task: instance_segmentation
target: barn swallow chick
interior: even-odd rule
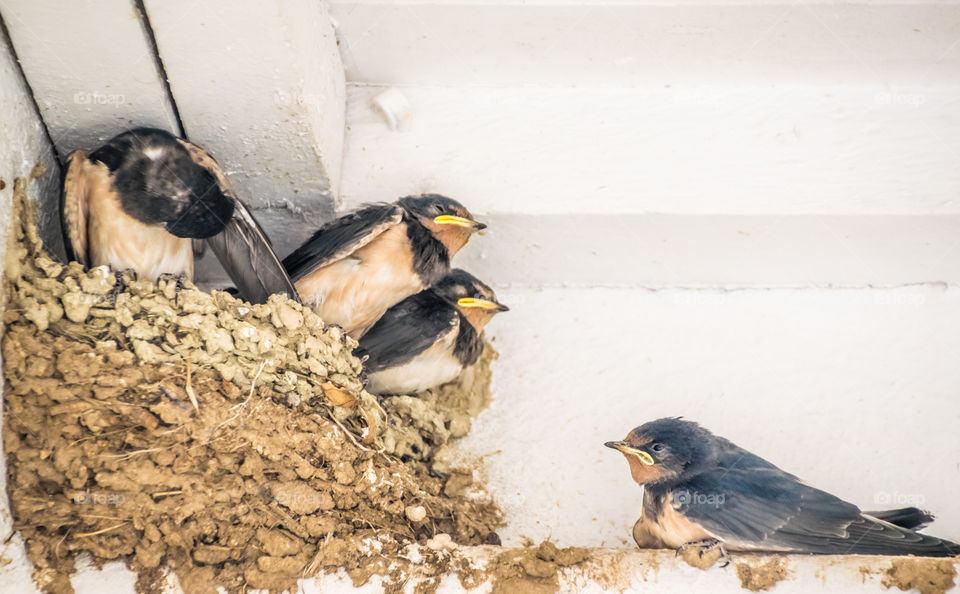
[[[418,393],[451,380],[479,359],[484,347],[481,332],[493,316],[509,309],[497,301],[492,289],[465,271],[455,268],[431,287],[405,299],[388,310],[361,339],[355,353],[359,358],[368,357],[363,366],[368,378],[368,389],[375,394],[405,394]]]
[[[297,298],[293,285],[273,251],[268,239],[248,209],[237,199],[218,164],[200,147],[159,129],[137,128],[120,134],[92,152],[77,150],[68,155],[62,195],[62,222],[69,256],[89,267],[107,265],[118,271],[131,269],[141,278],[154,281],[166,275],[192,280],[194,269],[193,239],[205,239],[238,287],[243,298],[254,303],[264,302],[271,293],[279,292]]]
[[[449,271],[450,260],[468,241],[473,233],[487,226],[473,219],[468,210],[455,200],[439,195],[405,197],[393,204],[375,204],[339,218],[323,226],[306,242],[282,261],[302,298],[326,323],[340,325],[351,337],[358,338],[392,306],[431,285]]]
[[[695,423],[677,418],[665,418],[636,427],[623,441],[606,442],[606,446],[618,450],[627,458],[633,480],[643,486],[642,513],[633,530],[634,539],[641,548],[698,548],[702,552],[719,546],[722,554],[726,550],[826,554],[949,556],[960,554],[960,546],[950,541],[923,534],[863,512],[856,506],[809,485],[765,460],[708,431]],[[873,512],[910,525],[917,525],[931,518],[914,507],[888,512]]]

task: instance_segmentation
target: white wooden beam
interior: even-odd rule
[[[241,198],[250,204],[267,229],[281,255],[295,248],[313,228],[332,216],[339,181],[344,119],[344,77],[325,3],[308,0],[252,0],[193,3],[147,0],[146,7],[187,137],[208,149],[224,167]]]
[[[507,0],[486,1],[466,0],[331,0],[349,81],[402,85],[447,86],[546,86],[609,87],[708,84],[792,85],[796,83],[829,85],[871,83],[910,86],[957,79],[960,53],[954,43],[960,33],[960,7],[954,2],[902,0],[898,1],[841,1],[793,2],[781,0],[662,0],[635,2],[616,0],[537,1]]]
[[[384,87],[351,85],[348,92],[348,133],[342,193],[345,207],[420,191],[445,192],[480,212],[635,214],[639,213],[773,215],[804,214],[831,215],[960,214],[960,85],[954,83],[892,91],[880,85],[763,87],[722,85],[648,89],[402,88],[413,109],[407,131],[392,131],[372,102]]]
[[[59,2],[44,0],[9,0],[0,7],[16,51],[53,140],[62,155],[78,148],[95,148],[114,135],[134,126],[151,126],[179,133],[174,111],[162,81],[142,16],[132,0],[102,0],[95,2]]]
[[[500,287],[637,287],[656,289],[676,287],[739,289],[747,287],[761,288],[893,287],[923,283],[941,283],[955,287],[960,286],[960,215],[919,216],[711,215],[597,214],[545,215],[499,213],[479,218],[490,225],[482,236],[474,238],[456,257],[455,264]]]

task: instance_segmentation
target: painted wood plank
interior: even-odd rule
[[[954,2],[877,2],[661,1],[649,2],[597,1],[526,2],[514,1],[454,1],[332,0],[332,6],[349,81],[385,84],[436,86],[552,86],[609,87],[708,84],[793,85],[884,84],[906,86],[956,80],[960,66],[960,51],[955,43],[960,34],[960,7]]]
[[[188,138],[207,148],[224,167],[241,198],[250,204],[283,255],[298,245],[315,227],[332,215],[339,182],[344,120],[344,78],[332,27],[324,3],[306,0],[286,0],[188,3],[147,0],[146,6],[177,106]]]
[[[455,259],[455,263],[495,286],[534,287],[641,287],[653,289],[684,287],[717,288],[891,287],[931,282],[960,287],[960,215],[919,216],[713,215],[665,215],[609,214],[537,215],[500,213],[480,218],[490,225],[483,235],[473,239]]]
[[[142,17],[131,0],[102,0],[93,2],[7,1],[0,8],[21,63],[53,140],[62,156],[77,148],[94,148],[117,133],[134,126],[152,126],[178,133],[174,111],[162,82]]]
[[[704,86],[645,89],[501,89],[409,87],[400,89],[413,108],[408,131],[392,131],[372,102],[385,87],[349,85],[347,145],[342,188],[344,207],[431,190],[454,196],[479,213],[710,214],[916,215],[960,213],[960,87],[956,83],[894,90],[881,86]]]

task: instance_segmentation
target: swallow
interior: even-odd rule
[[[510,309],[498,302],[492,289],[469,273],[459,269],[453,269],[431,287],[407,298],[391,308],[360,339],[355,354],[363,360],[368,381],[367,389],[376,394],[413,394],[450,381],[479,359],[484,347],[481,332],[494,315]]]
[[[193,240],[205,240],[217,256],[245,299],[254,303],[264,302],[271,293],[284,293],[297,300],[296,290],[270,245],[270,241],[246,206],[236,197],[220,167],[207,152],[195,144],[158,129],[138,128],[117,135],[95,151],[76,150],[67,155],[61,200],[61,217],[68,256],[89,267],[106,265],[118,271],[133,270],[139,278],[155,281],[164,276],[192,280],[194,271]]]
[[[451,258],[467,243],[474,232],[484,229],[486,225],[476,221],[463,205],[447,197],[432,194],[400,199],[394,204],[375,204],[334,220],[318,229],[310,239],[282,261],[302,298],[326,323],[340,325],[351,337],[358,338],[391,307],[405,298],[427,288],[449,271]]]
[[[824,554],[842,554],[952,556],[960,554],[960,545],[912,530],[883,519],[884,515],[893,520],[918,527],[931,517],[915,508],[867,514],[851,503],[809,485],[765,460],[712,433],[695,423],[677,418],[664,418],[637,427],[622,441],[606,442],[606,446],[618,450],[627,458],[633,480],[644,487],[641,517],[633,528],[634,539],[641,548],[675,548],[679,551],[692,546],[703,550],[718,547],[723,555],[726,550]]]

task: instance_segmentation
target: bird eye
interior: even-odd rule
[[[434,211],[438,214],[442,214],[445,210],[443,206],[439,204],[435,204],[437,205],[434,205]]]
[[[664,447],[664,445],[660,443],[654,443],[651,449],[655,452],[659,452],[663,451]]]

